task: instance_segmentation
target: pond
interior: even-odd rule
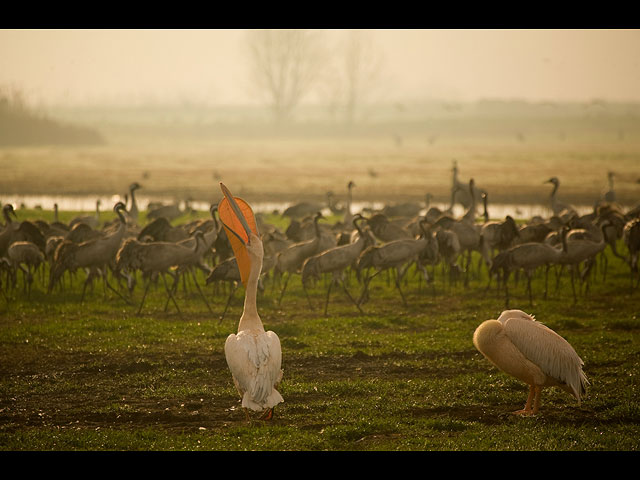
[[[52,210],[55,203],[61,211],[95,212],[97,199],[101,202],[100,211],[106,211],[118,201],[124,201],[124,197],[119,195],[103,196],[90,195],[76,196],[29,195],[0,195],[0,201],[3,205],[9,203],[13,204],[16,209],[22,208]],[[546,205],[526,204],[490,204],[489,209],[490,219],[502,219],[509,215],[517,219],[529,219],[536,215],[546,218],[551,215],[551,211]],[[255,212],[269,213],[275,211],[283,212],[292,203],[280,202],[259,202],[251,205]],[[151,202],[159,202],[165,204],[172,204],[174,199],[167,197],[150,197],[142,195],[136,195],[136,201],[140,210],[145,211]],[[365,209],[379,210],[385,205],[380,202],[354,202],[352,206],[352,212],[359,212]],[[210,206],[207,202],[194,201],[189,204],[195,211],[208,211]],[[593,212],[593,206],[574,206],[580,215]],[[459,217],[465,213],[461,205],[455,205],[453,215]],[[433,203],[434,206],[444,210],[448,208],[448,204]],[[480,217],[482,213],[482,206],[477,211]],[[180,202],[180,208],[184,208],[184,202]],[[328,208],[324,213],[329,214]]]

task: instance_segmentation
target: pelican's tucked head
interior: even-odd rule
[[[218,213],[234,253],[238,266],[243,284],[246,285],[251,267],[252,258],[255,262],[259,255],[262,260],[263,252],[263,248],[262,243],[259,237],[255,218],[252,209],[244,200],[233,196],[229,190],[224,184],[220,183],[224,197],[220,202],[218,206]]]

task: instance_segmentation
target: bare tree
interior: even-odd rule
[[[359,30],[349,31],[345,42],[344,67],[344,76],[346,84],[345,95],[345,119],[347,123],[353,123],[359,109],[369,101],[376,88],[380,84],[383,61],[381,53],[376,49],[368,32]]]
[[[277,123],[282,123],[290,119],[294,110],[300,102],[312,89],[325,59],[323,36],[323,32],[316,30],[250,30],[247,35],[247,43],[249,54],[251,73],[251,78],[257,88],[263,92],[267,97]]]
[[[344,115],[344,121],[348,124],[354,124],[367,103],[371,102],[382,85],[384,60],[381,52],[376,48],[370,32],[365,30],[348,30],[338,43],[332,56],[336,61],[325,69],[323,81],[320,85],[319,94],[327,105],[330,114],[335,117],[337,111],[342,111]]]

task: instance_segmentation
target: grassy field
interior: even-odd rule
[[[236,330],[242,307],[243,288],[239,288],[224,319],[219,320],[229,292],[225,285],[209,286],[204,291],[214,314],[210,313],[191,281],[180,287],[176,298],[181,312],[167,302],[162,283],[152,290],[140,315],[135,314],[142,294],[140,281],[129,303],[98,283],[80,303],[82,272],[63,293],[46,294],[44,279],[38,275],[29,299],[20,284],[0,299],[0,450],[127,450],[464,451],[521,450],[534,451],[637,451],[640,446],[640,290],[631,292],[628,267],[606,251],[609,258],[605,280],[602,266],[594,273],[589,291],[582,290],[575,305],[566,271],[557,290],[553,279],[547,300],[542,297],[543,280],[539,274],[534,281],[534,305],[529,305],[524,281],[512,286],[511,306],[531,313],[570,342],[582,358],[591,384],[581,405],[561,390],[545,389],[540,414],[524,419],[508,413],[524,406],[528,387],[494,368],[473,348],[472,332],[484,320],[497,317],[504,308],[504,294],[493,286],[487,291],[486,270],[473,270],[469,287],[448,284],[439,266],[434,272],[434,284],[426,284],[411,272],[403,288],[409,305],[404,308],[392,282],[383,274],[372,281],[371,298],[361,315],[341,289],[333,289],[326,317],[323,312],[326,285],[321,281],[310,290],[311,310],[297,276],[290,282],[281,306],[277,306],[278,289],[268,278],[257,302],[265,327],[274,330],[282,340],[284,379],[280,390],[285,399],[271,422],[246,422],[222,351],[226,337]],[[352,275],[347,286],[355,296],[360,287]]]
[[[0,294],[0,450],[117,450],[476,451],[638,451],[640,443],[640,290],[630,291],[629,267],[609,252],[606,276],[601,263],[575,304],[567,271],[562,275],[557,289],[553,275],[548,298],[543,298],[544,279],[539,273],[534,280],[534,304],[529,305],[525,282],[511,283],[511,307],[526,310],[568,340],[582,358],[591,384],[581,405],[561,390],[545,389],[540,414],[526,419],[508,413],[523,407],[529,388],[497,370],[472,346],[472,334],[481,321],[497,317],[505,306],[504,295],[494,282],[488,290],[486,268],[476,272],[476,256],[469,286],[449,285],[439,265],[432,284],[426,284],[412,271],[403,287],[409,306],[404,307],[389,277],[382,273],[372,281],[371,298],[361,314],[338,287],[333,290],[326,317],[323,313],[326,283],[322,280],[310,290],[311,309],[297,275],[292,278],[281,306],[277,304],[279,291],[269,278],[259,296],[259,310],[266,328],[276,332],[282,340],[284,379],[280,390],[286,402],[276,408],[274,421],[246,423],[223,353],[225,338],[235,332],[242,309],[243,288],[239,288],[224,319],[220,320],[229,292],[227,285],[210,285],[204,289],[212,314],[190,280],[178,288],[179,311],[168,301],[161,282],[151,290],[141,315],[135,314],[142,295],[141,278],[129,302],[97,282],[81,303],[83,271],[61,292],[46,294],[46,273],[37,276],[29,299],[21,287]],[[457,131],[455,118],[439,130],[426,123],[407,132],[380,131],[380,135],[268,139],[263,136],[197,138],[148,137],[143,141],[106,132],[107,144],[99,147],[32,147],[0,149],[0,192],[8,203],[17,195],[124,195],[133,180],[143,184],[137,195],[159,195],[213,202],[220,200],[219,180],[250,203],[322,200],[330,189],[343,201],[348,180],[355,181],[354,201],[423,201],[428,192],[437,203],[449,203],[452,161],[457,161],[461,180],[472,178],[489,192],[489,212],[493,203],[548,205],[552,186],[543,183],[552,175],[561,178],[560,198],[575,205],[592,205],[607,188],[607,171],[616,172],[616,192],[622,205],[635,206],[640,200],[640,129],[634,116],[609,122],[589,118],[573,128],[569,121],[541,122],[529,128],[506,122],[481,124],[484,133]],[[18,219],[54,219],[51,211],[17,209]],[[347,288],[356,296],[361,288],[352,274]],[[60,212],[60,220],[68,221],[80,212]],[[115,215],[103,204],[104,221]]]

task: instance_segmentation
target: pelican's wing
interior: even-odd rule
[[[230,334],[225,344],[225,355],[231,372],[244,395],[243,406],[253,406],[257,408],[266,408],[273,393],[275,385],[281,380],[281,347],[279,339],[276,334],[270,331],[259,335],[252,335],[241,331],[238,335]]]
[[[568,385],[578,400],[584,391],[585,386],[588,382],[582,370],[583,362],[570,344],[563,338],[555,332],[539,322],[522,316],[518,315],[504,320],[504,332],[512,342],[522,353],[525,357],[538,366],[547,375]]]
[[[250,362],[246,344],[247,340],[247,336],[230,334],[225,343],[225,355],[227,363],[234,379],[241,393],[248,391],[251,387],[252,380],[255,376],[255,366]]]
[[[277,386],[282,378],[281,362],[282,358],[281,346],[279,338],[273,331],[267,331],[266,334],[269,351],[269,360],[267,366],[268,375],[271,385]]]

